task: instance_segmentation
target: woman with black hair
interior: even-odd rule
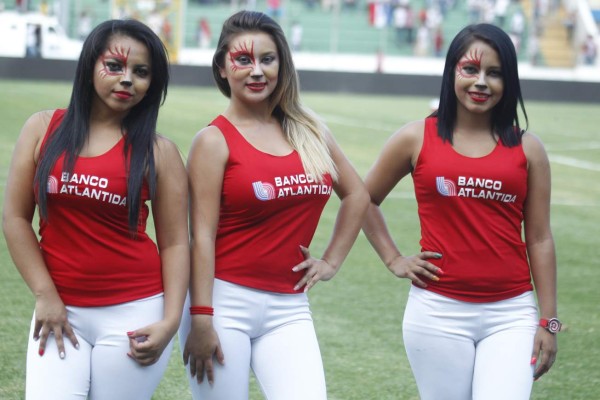
[[[389,270],[398,277],[411,279],[412,283],[403,321],[404,343],[422,400],[528,399],[535,379],[547,372],[554,362],[557,350],[556,333],[561,327],[557,319],[555,247],[550,227],[550,170],[547,155],[539,139],[521,128],[518,113],[519,104],[526,123],[527,119],[520,88],[515,49],[508,35],[499,28],[489,24],[469,25],[458,33],[449,47],[443,77],[439,109],[427,118],[407,124],[390,138],[365,180],[372,201],[363,226],[364,232]],[[410,173],[413,179],[421,228],[421,254],[402,257],[388,230],[379,206],[399,181]],[[540,320],[533,290],[535,285]],[[521,239],[523,225],[525,241]]]
[[[178,150],[172,142],[155,133],[159,108],[166,96],[169,74],[167,53],[159,38],[145,25],[135,20],[111,20],[98,25],[85,40],[77,67],[69,108],[38,112],[27,120],[16,145],[9,173],[3,217],[3,229],[13,261],[36,299],[27,354],[26,399],[150,399],[168,364],[174,334],[178,328],[189,277],[189,254],[187,220],[187,185],[185,169]],[[149,212],[149,200],[156,233],[156,244],[145,232]],[[36,203],[40,217],[39,242],[32,227]]]

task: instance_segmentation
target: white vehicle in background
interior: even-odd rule
[[[78,59],[82,46],[82,41],[69,38],[56,17],[46,15],[39,13],[22,13],[6,11],[0,13],[0,57],[38,57],[52,59],[69,59],[74,60]]]

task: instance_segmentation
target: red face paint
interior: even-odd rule
[[[248,50],[248,43],[243,43],[236,47],[231,51],[229,53],[231,64],[231,68],[232,72],[242,69],[247,69],[252,68],[255,63],[255,60],[253,51],[254,43],[252,42]]]
[[[117,47],[119,48],[108,49],[106,53],[102,57],[101,55],[103,67],[99,74],[102,79],[108,76],[116,76],[121,75],[126,73],[127,66],[127,62],[130,51],[130,49],[125,50],[123,47]]]
[[[470,73],[465,70],[465,66],[471,66],[479,71],[481,64],[483,53],[482,51],[477,51],[477,49],[471,49],[457,64],[456,69],[456,73],[458,78],[470,78],[478,74],[476,73]]]

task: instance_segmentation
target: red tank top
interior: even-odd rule
[[[63,172],[64,155],[57,160],[48,179],[48,220],[40,220],[40,245],[46,265],[64,304],[76,306],[109,306],[160,294],[163,290],[160,258],[155,244],[147,235],[145,231],[149,211],[145,203],[150,198],[147,184],[143,185],[141,210],[136,238],[131,238],[128,225],[126,164],[124,154],[124,138],[111,149],[98,157],[78,157],[72,174]],[[44,140],[58,127],[66,110],[57,110],[54,114]]]
[[[327,174],[321,183],[305,173],[297,151],[285,156],[275,156],[256,150],[224,116],[219,116],[211,124],[220,129],[229,148],[229,155],[223,180],[220,214],[216,242],[215,276],[220,279],[256,289],[281,293],[295,293],[293,288],[305,272],[292,272],[292,267],[305,260],[298,246],[309,247],[323,209],[332,192],[331,177]]]
[[[439,282],[427,281],[429,290],[458,300],[472,302],[491,302],[511,298],[532,289],[525,244],[522,239],[523,207],[527,192],[527,161],[521,145],[508,148],[499,142],[490,154],[479,158],[471,158],[458,154],[449,142],[445,142],[437,134],[437,118],[426,118],[423,145],[413,172],[413,178],[421,227],[421,251],[434,251],[443,254],[441,260],[428,260],[443,269],[444,273]]]

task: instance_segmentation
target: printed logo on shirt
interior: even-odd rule
[[[252,183],[253,188],[256,198],[262,201],[272,200],[278,198],[303,195],[330,195],[332,190],[331,185],[317,182],[315,178],[309,174],[294,174],[296,175],[283,176],[274,178],[274,184],[258,181]]]
[[[255,195],[258,200],[264,201],[271,200],[275,198],[275,189],[273,185],[269,183],[264,183],[260,181],[257,181],[252,183],[253,188]]]
[[[443,177],[437,177],[436,179],[436,183],[437,189],[440,194],[444,196],[456,196],[456,185],[450,180],[446,179]]]
[[[48,193],[57,193],[85,197],[121,206],[126,206],[126,196],[122,196],[118,194],[112,193],[106,190],[109,184],[109,179],[92,175],[80,174],[63,172],[60,179],[62,186],[58,187],[58,181],[55,176],[50,176],[48,180]]]
[[[52,194],[58,193],[58,181],[55,176],[50,175],[48,178],[47,187],[47,193]]]
[[[437,191],[443,196],[451,197],[455,196],[499,201],[507,203],[514,203],[516,200],[516,195],[502,192],[502,181],[483,178],[459,176],[456,183],[449,179],[442,177],[436,177],[436,183]]]

